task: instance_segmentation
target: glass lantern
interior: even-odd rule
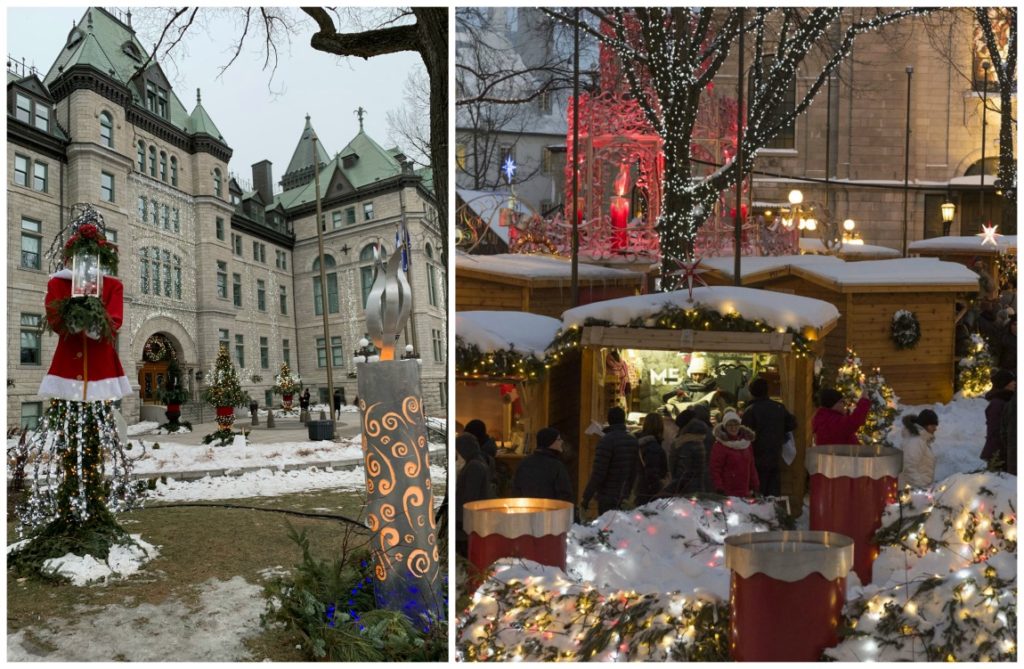
[[[95,254],[83,252],[75,255],[73,259],[72,272],[72,297],[99,297],[102,293],[102,275],[99,256]]]

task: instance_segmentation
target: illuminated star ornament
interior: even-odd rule
[[[994,246],[998,246],[998,242],[997,238],[1002,236],[1004,236],[996,232],[998,225],[992,226],[983,224],[983,232],[976,235],[982,238],[981,244],[983,245],[990,244]]]
[[[697,258],[689,262],[679,260],[673,258],[672,261],[676,263],[680,269],[669,273],[670,276],[679,276],[686,282],[688,291],[688,300],[693,302],[692,293],[695,281],[706,287],[708,284],[699,276],[708,270],[698,268],[702,258]]]
[[[510,153],[506,158],[501,169],[501,170],[510,185],[517,169],[517,166],[513,158]]]

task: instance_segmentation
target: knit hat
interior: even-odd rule
[[[480,446],[475,436],[467,432],[465,432],[457,436],[456,441],[456,448],[457,452],[463,459],[467,461],[480,454]]]
[[[749,389],[750,394],[755,398],[764,398],[768,396],[768,383],[766,379],[762,377],[757,377],[750,382]]]
[[[842,399],[842,394],[833,388],[825,388],[820,391],[819,398],[819,406],[826,408],[831,408]]]
[[[736,412],[732,410],[727,410],[722,419],[722,424],[727,425],[732,422],[741,423],[741,418]]]
[[[678,414],[675,419],[675,423],[677,427],[682,428],[690,422],[695,416],[695,413],[692,409],[688,408]]]
[[[538,430],[536,437],[536,444],[537,448],[548,448],[557,441],[560,436],[559,432],[555,429],[550,427],[546,427]]]
[[[932,409],[923,409],[918,415],[915,420],[917,424],[923,427],[932,426],[938,426],[939,422],[937,414]]]
[[[687,423],[682,428],[682,434],[696,434],[705,435],[708,433],[709,429],[708,425],[702,420],[698,418],[694,418]]]
[[[993,390],[1001,390],[1015,380],[1015,375],[1012,371],[1004,369],[1000,369],[992,375]]]

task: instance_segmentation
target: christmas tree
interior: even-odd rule
[[[217,422],[220,429],[204,438],[204,443],[209,443],[217,439],[223,444],[230,442],[234,437],[234,433],[230,430],[235,418],[233,408],[248,404],[249,400],[248,394],[242,390],[237,373],[230,359],[227,347],[222,345],[218,354],[210,385],[203,390],[202,399],[217,409]]]
[[[993,357],[989,351],[985,340],[980,334],[971,334],[971,342],[968,354],[958,362],[959,370],[957,382],[963,397],[968,398],[982,396],[991,389],[991,378],[992,368],[995,362]]]
[[[180,406],[188,401],[188,392],[185,386],[182,371],[176,357],[172,356],[168,367],[166,380],[159,393],[159,399],[169,407],[165,414],[168,419],[167,429],[172,432],[179,428]]]
[[[272,389],[275,394],[279,394],[285,396],[294,394],[299,391],[300,385],[298,377],[293,377],[289,367],[287,363],[283,363],[280,372],[276,377],[276,382]]]
[[[879,369],[875,368],[867,376],[861,369],[861,361],[852,348],[848,348],[846,357],[837,374],[836,387],[843,395],[845,408],[851,411],[862,393],[872,401],[866,422],[858,432],[858,436],[863,444],[872,445],[893,446],[888,437],[888,433],[896,418],[898,398],[891,386],[887,384]]]

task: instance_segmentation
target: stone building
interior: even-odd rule
[[[408,223],[413,246],[410,282],[414,292],[414,314],[397,345],[411,344],[422,359],[424,402],[429,412],[441,413],[446,403],[445,278],[442,237],[429,170],[416,171],[397,147],[385,150],[362,130],[334,158],[320,145],[314,161],[308,116],[290,163],[275,190],[270,160],[252,166],[253,191],[244,191],[229,169],[232,150],[197,96],[189,113],[156,62],[149,60],[131,25],[131,16],[91,7],[69,34],[66,44],[45,76],[8,63],[8,424],[34,424],[44,405],[35,393],[56,347],[55,336],[40,333],[49,264],[45,253],[69,218],[70,205],[84,201],[97,207],[120,250],[119,276],[125,284],[125,318],[116,347],[138,393],[121,401],[126,418],[164,420],[156,395],[172,353],[185,371],[192,401],[182,409],[187,420],[211,420],[213,411],[197,400],[221,344],[228,346],[246,390],[263,405],[273,400],[269,391],[282,362],[288,362],[314,395],[326,399],[326,352],[318,301],[319,290],[313,177],[316,173],[321,189],[334,384],[354,400],[356,383],[353,353],[365,330],[363,308],[366,284],[372,277],[370,243],[381,238],[390,252],[398,222]]]

